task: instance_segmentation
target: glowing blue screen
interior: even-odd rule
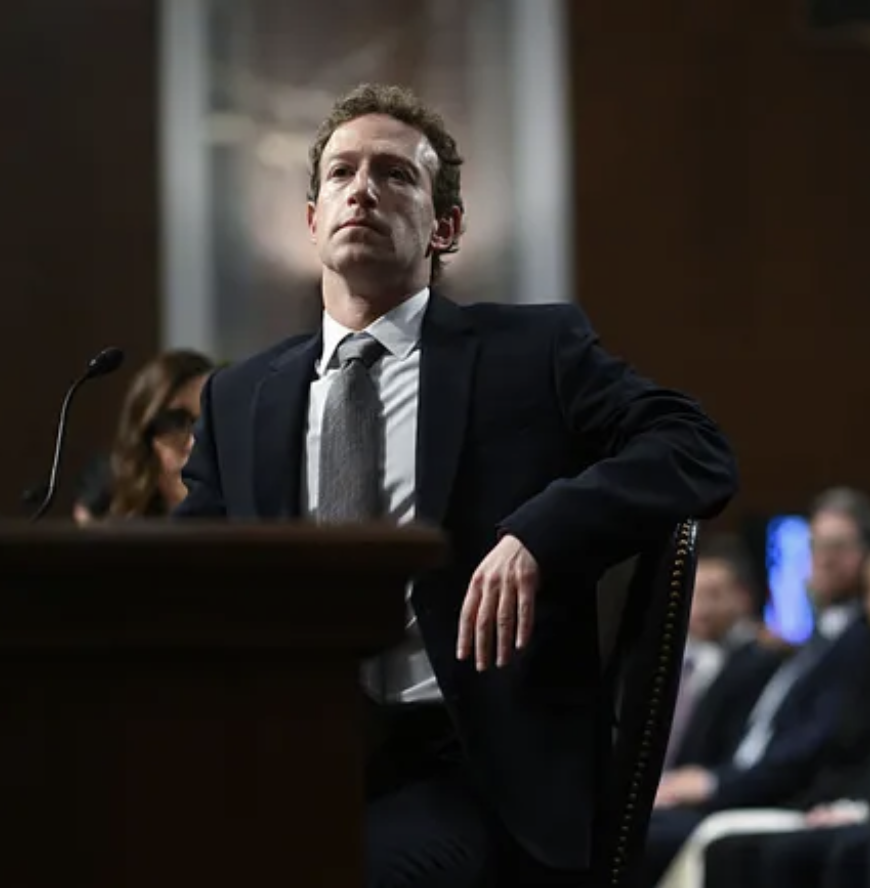
[[[767,525],[766,544],[766,566],[770,598],[765,610],[765,622],[772,632],[792,643],[798,644],[809,638],[813,625],[812,607],[807,595],[806,586],[810,571],[809,527],[806,518],[794,515],[774,517]]]

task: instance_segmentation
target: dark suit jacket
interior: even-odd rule
[[[782,654],[748,638],[729,653],[719,673],[695,705],[673,762],[673,768],[691,765],[712,768],[722,764],[730,758],[741,738],[748,717],[766,683],[783,660]]]
[[[853,679],[844,690],[832,735],[823,750],[821,763],[811,782],[792,802],[796,807],[808,808],[842,798],[859,799],[870,802],[870,692],[870,636],[868,644],[858,653],[852,666]]]
[[[718,790],[708,808],[713,809],[794,804],[794,800],[814,778],[823,762],[825,754],[834,736],[843,705],[856,681],[862,678],[870,645],[870,627],[862,616],[846,630],[809,671],[796,681],[779,708],[773,724],[773,736],[761,761],[751,768],[740,770],[729,763],[714,770],[719,780]]]
[[[422,328],[416,467],[418,520],[445,528],[452,544],[452,563],[416,581],[412,600],[431,662],[475,776],[509,830],[536,858],[555,867],[574,868],[587,865],[599,673],[595,583],[602,571],[667,533],[680,518],[712,516],[728,502],[736,487],[734,457],[718,429],[690,399],[646,381],[602,349],[580,310],[572,306],[457,306],[433,293]],[[178,515],[291,520],[300,516],[300,482],[308,392],[322,340],[317,334],[290,340],[243,363],[215,373],[206,386],[196,444],[183,476],[190,492]],[[471,573],[504,532],[516,535],[538,559],[542,578],[532,644],[506,668],[477,674],[472,664],[455,660],[458,616]]]

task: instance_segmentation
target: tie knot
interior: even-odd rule
[[[379,359],[385,350],[383,345],[376,339],[368,334],[356,334],[349,336],[340,343],[337,350],[338,363],[342,369],[354,361],[360,361],[368,370]]]

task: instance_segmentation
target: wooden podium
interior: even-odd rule
[[[438,532],[416,527],[316,528],[302,525],[174,524],[109,524],[85,530],[62,524],[37,526],[0,523],[0,812],[0,884],[7,888],[339,888],[361,885],[362,751],[358,660],[399,640],[405,623],[404,590],[407,579],[444,558],[446,547]]]

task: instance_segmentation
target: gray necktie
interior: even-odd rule
[[[384,346],[366,333],[347,337],[339,346],[337,352],[340,369],[328,391],[322,422],[317,520],[323,523],[342,523],[362,521],[380,516],[383,510],[380,475],[382,439],[381,406],[378,395],[368,370],[383,354]]]
[[[671,768],[678,755],[680,747],[690,723],[697,701],[697,691],[693,683],[696,665],[694,656],[688,651],[684,657],[679,688],[673,715],[671,731],[665,757],[665,768]]]
[[[745,732],[733,756],[733,764],[742,769],[752,767],[762,759],[773,737],[775,720],[785,700],[797,682],[814,668],[831,647],[831,641],[816,632],[806,644],[776,671],[762,691],[750,715]]]

